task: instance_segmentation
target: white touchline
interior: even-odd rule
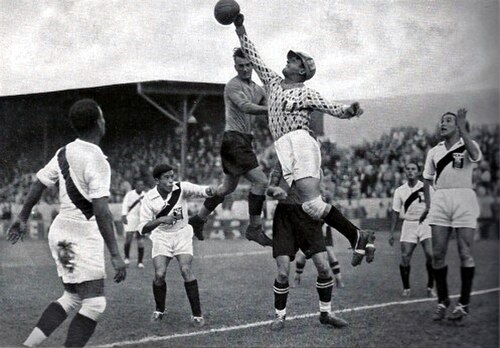
[[[179,338],[189,337],[221,332],[225,332],[250,328],[268,325],[272,323],[272,320],[268,320],[233,326],[216,328],[208,330],[197,331],[186,333],[182,333],[165,336],[151,336],[136,340],[116,342],[102,345],[94,346],[95,347],[105,348],[110,347],[119,347],[129,345],[133,345],[144,344],[149,342],[153,342],[169,340]],[[398,305],[402,305],[425,302],[436,301],[436,298],[422,298],[411,300],[390,302],[363,306],[334,311],[334,313],[345,313],[372,309]],[[312,317],[317,316],[318,312],[310,313],[288,317],[287,316],[287,321]],[[471,295],[480,295],[499,291],[500,288],[492,288],[472,292]],[[456,298],[460,295],[453,295],[449,298]]]

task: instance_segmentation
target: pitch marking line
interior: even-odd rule
[[[144,344],[150,342],[164,341],[179,338],[190,337],[215,333],[232,331],[245,329],[255,327],[270,325],[273,320],[268,320],[233,326],[216,328],[207,330],[176,334],[165,336],[151,336],[136,340],[116,342],[102,345],[94,346],[97,347],[104,348],[140,344]],[[347,313],[366,310],[392,306],[435,301],[435,298],[421,298],[412,300],[390,302],[363,306],[333,311],[337,314],[342,313]],[[287,316],[287,321],[307,318],[318,316],[318,312],[310,313],[288,317]],[[472,292],[471,295],[481,295],[490,293],[500,291],[500,288],[491,288]],[[460,295],[453,295],[449,298],[458,298]]]

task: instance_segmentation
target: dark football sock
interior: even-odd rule
[[[125,243],[124,247],[124,251],[125,257],[126,258],[128,259],[130,254],[130,251],[131,243]]]
[[[320,301],[323,302],[329,302],[331,301],[332,293],[334,282],[332,278],[333,277],[323,278],[318,277],[317,280],[316,286]]]
[[[95,320],[89,318],[79,313],[77,313],[71,322],[68,331],[67,338],[65,343],[65,347],[83,347],[88,341],[94,332],[97,324]]]
[[[138,247],[138,263],[142,263],[143,261],[144,251],[144,247]]]
[[[447,271],[448,267],[446,266],[438,269],[434,268],[434,274],[436,285],[437,292],[438,296],[438,302],[441,303],[448,304],[449,302],[449,297],[447,283]]]
[[[156,306],[155,310],[163,313],[165,310],[165,303],[167,291],[167,286],[165,281],[164,283],[160,285],[156,285],[154,281],[153,282],[153,293],[155,301]]]
[[[67,314],[61,305],[57,302],[50,303],[42,314],[37,324],[36,325],[47,337],[51,335],[56,328],[59,327],[62,322],[67,318]]]
[[[460,304],[464,305],[468,305],[470,301],[470,295],[472,288],[473,279],[475,270],[475,267],[461,267],[461,293],[459,301]]]
[[[265,195],[258,195],[254,194],[251,192],[249,192],[248,197],[248,207],[249,215],[254,216],[260,216],[262,212],[263,208],[263,205],[265,201]]]
[[[409,279],[410,273],[410,265],[407,266],[407,267],[400,265],[400,272],[403,285],[403,288],[406,289],[410,289],[410,283]]]
[[[287,298],[289,291],[289,284],[288,282],[284,283],[280,283],[275,278],[274,287],[273,285],[274,297],[274,301],[275,309],[278,310],[283,310],[286,308]]]
[[[358,232],[358,228],[353,224],[336,208],[332,205],[330,210],[326,217],[324,218],[324,222],[330,226],[334,228],[347,238],[353,248],[357,240]]]
[[[217,206],[223,202],[224,201],[224,197],[222,196],[214,196],[207,198],[204,202],[204,206],[207,210],[211,212],[215,210]]]
[[[184,283],[187,296],[191,307],[192,313],[192,315],[196,317],[200,317],[202,315],[200,302],[199,295],[198,283],[196,279],[195,280],[188,282]]]
[[[305,266],[306,263],[304,262],[296,262],[296,273],[301,274],[303,273]]]
[[[434,284],[434,272],[432,266],[432,262],[428,262],[427,261],[426,266],[428,277],[427,287],[429,288],[433,288]]]
[[[335,261],[330,263],[330,268],[331,268],[334,275],[339,274],[340,272],[340,266],[338,261]]]

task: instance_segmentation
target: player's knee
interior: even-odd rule
[[[446,264],[444,255],[438,255],[434,254],[432,258],[432,262],[433,268],[438,269],[444,267]]]
[[[470,253],[466,252],[460,252],[460,256],[461,264],[462,267],[474,267],[474,261],[473,257]]]
[[[166,273],[166,272],[162,270],[157,270],[159,271],[155,271],[155,275],[154,280],[153,280],[156,286],[160,286],[164,284],[165,283]]]
[[[320,220],[322,218],[325,211],[327,207],[327,204],[322,200],[323,199],[319,196],[314,199],[303,203],[302,207],[305,213],[306,213],[314,219],[316,220]]]
[[[318,277],[325,279],[330,277],[332,276],[331,269],[327,263],[321,263],[316,266],[318,274]]]
[[[104,312],[106,307],[106,299],[103,295],[98,297],[83,299],[81,308],[79,312],[80,314],[89,318],[97,322],[99,318]]]
[[[181,274],[185,281],[189,281],[194,280],[191,278],[194,278],[191,268],[191,266],[187,265],[182,265],[180,268]]]
[[[278,273],[276,278],[279,283],[283,284],[288,282],[289,281],[289,277],[288,273],[284,270],[278,270]]]
[[[401,265],[405,267],[406,267],[410,264],[411,258],[411,254],[407,253],[403,253],[402,256],[401,261]]]
[[[81,299],[79,295],[75,293],[71,293],[67,291],[64,291],[63,295],[56,301],[59,303],[66,313],[74,309],[81,304]]]

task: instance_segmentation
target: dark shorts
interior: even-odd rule
[[[318,221],[313,219],[303,211],[301,205],[295,204],[287,204],[279,203],[276,208],[273,220],[273,257],[282,256],[286,255],[290,257],[291,261],[295,260],[295,255],[299,249],[303,251],[306,256],[311,256],[317,253],[326,251],[325,242],[322,232],[322,221]]]
[[[253,150],[252,145],[253,136],[250,134],[246,134],[234,131],[224,131],[220,152],[223,170],[225,174],[236,176],[242,175],[259,166],[257,158]]]
[[[77,294],[83,299],[104,296],[104,279],[100,279],[96,280],[86,281],[79,283],[63,283],[64,289],[70,293]]]

